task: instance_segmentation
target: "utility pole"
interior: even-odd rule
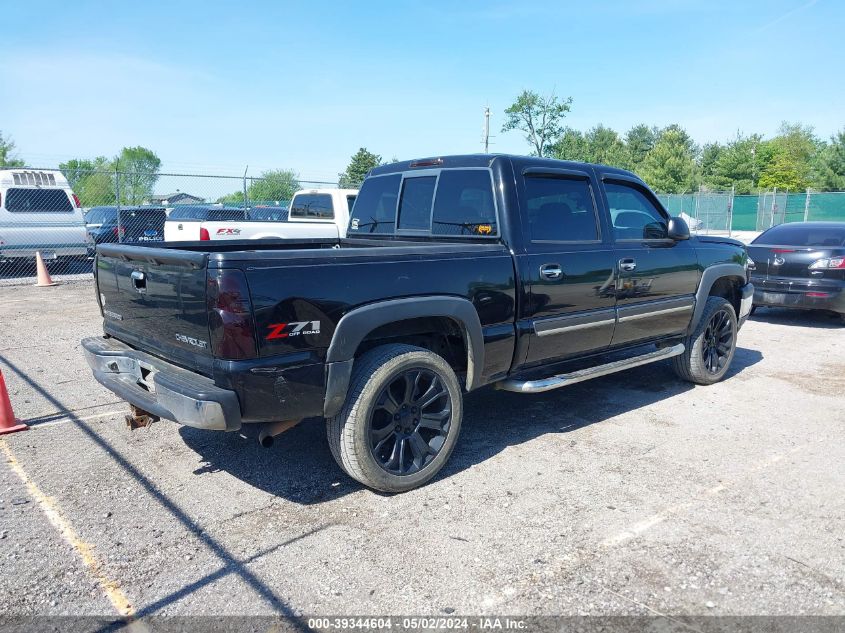
[[[244,172],[243,179],[243,195],[244,207],[245,213],[248,208],[248,200],[247,185],[247,181],[248,165],[247,165]]]
[[[485,154],[489,153],[489,129],[490,109],[488,105],[485,109],[484,116],[485,118],[483,130],[483,140],[484,152]]]

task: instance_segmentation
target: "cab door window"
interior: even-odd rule
[[[662,240],[668,238],[668,220],[664,213],[639,188],[616,182],[605,182],[605,188],[614,234],[616,240]]]
[[[535,242],[587,242],[600,240],[594,201],[589,181],[585,179],[550,177],[526,177],[525,182],[525,195],[531,240]]]

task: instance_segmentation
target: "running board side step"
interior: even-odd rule
[[[685,346],[681,343],[673,346],[661,349],[645,354],[604,364],[589,368],[537,380],[525,380],[509,379],[496,383],[495,387],[502,390],[523,393],[539,393],[563,387],[594,378],[684,354]]]

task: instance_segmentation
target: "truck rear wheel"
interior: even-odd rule
[[[462,396],[460,384],[453,370],[443,358],[428,350],[404,344],[391,344],[378,347],[361,356],[355,363],[345,404],[339,414],[327,420],[327,436],[333,456],[346,473],[368,487],[385,492],[403,492],[425,484],[437,474],[449,458],[459,435],[462,418]]]
[[[695,330],[684,342],[686,348],[684,353],[672,359],[674,369],[678,376],[687,381],[702,385],[712,384],[722,379],[727,372],[733,359],[736,347],[738,327],[734,308],[725,298],[713,296],[708,298],[700,321]]]

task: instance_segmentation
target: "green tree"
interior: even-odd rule
[[[153,194],[153,188],[159,177],[158,172],[161,162],[157,155],[151,150],[139,146],[135,147],[124,147],[121,152],[114,160],[120,174],[120,191],[121,203],[135,205],[142,203]]]
[[[845,190],[845,128],[831,137],[830,143],[826,145],[817,154],[815,161],[816,182],[814,184],[816,188],[829,191]]]
[[[641,174],[645,181],[655,190],[662,193],[682,193],[693,189],[695,174],[694,150],[689,138],[682,129],[669,127],[662,132],[659,139],[652,150],[648,153],[642,165]]]
[[[114,170],[112,165],[106,157],[102,156],[92,159],[73,159],[59,164],[59,168],[68,180],[71,187],[78,196],[83,207],[88,207],[111,204],[115,204]]]
[[[616,167],[627,168],[630,162],[627,148],[615,130],[600,124],[585,133],[585,140],[587,151],[587,162],[602,164]]]
[[[643,163],[647,154],[653,149],[660,134],[660,130],[656,127],[650,127],[645,124],[640,124],[631,128],[625,135],[625,142],[629,157],[632,169],[637,170]]]
[[[779,130],[779,134],[770,141],[771,159],[761,173],[759,183],[760,188],[777,188],[782,190],[799,191],[805,190],[814,179],[813,168],[813,160],[817,153],[823,149],[823,144],[815,135],[812,127],[796,123],[783,122]]]
[[[248,198],[251,203],[260,202],[273,202],[277,203],[290,200],[295,192],[301,188],[297,174],[291,170],[273,170],[263,172],[258,179],[252,181],[247,190]]]
[[[759,187],[763,189],[777,189],[783,191],[804,191],[808,185],[806,174],[802,173],[801,167],[784,151],[776,146],[773,157],[761,175],[759,181]]]
[[[721,144],[717,142],[714,142],[703,145],[699,165],[700,174],[703,182],[709,186],[714,175],[716,164],[722,152],[723,148]]]
[[[338,175],[338,186],[341,188],[359,188],[367,173],[373,168],[382,164],[382,157],[372,153],[362,147],[352,156],[349,164],[344,172]]]
[[[506,119],[501,132],[519,130],[523,132],[527,141],[533,148],[533,154],[537,156],[546,156],[551,144],[562,134],[562,121],[571,108],[572,98],[568,97],[564,100],[559,100],[554,94],[544,97],[532,91],[524,90],[516,99],[514,103],[505,110]]]
[[[717,190],[729,190],[734,186],[736,194],[747,194],[757,189],[760,173],[770,159],[770,149],[768,145],[759,134],[745,136],[738,134],[735,139],[729,142],[719,150],[712,164],[708,164],[705,171],[704,157],[707,152],[706,148],[702,155],[702,168],[704,184]]]
[[[4,137],[1,130],[0,133],[0,167],[20,167],[24,166],[24,161],[18,159],[15,155],[16,146],[11,137]]]
[[[588,151],[586,139],[583,133],[570,127],[565,127],[557,140],[551,145],[548,150],[550,157],[563,160],[580,161],[584,162],[588,161]]]

